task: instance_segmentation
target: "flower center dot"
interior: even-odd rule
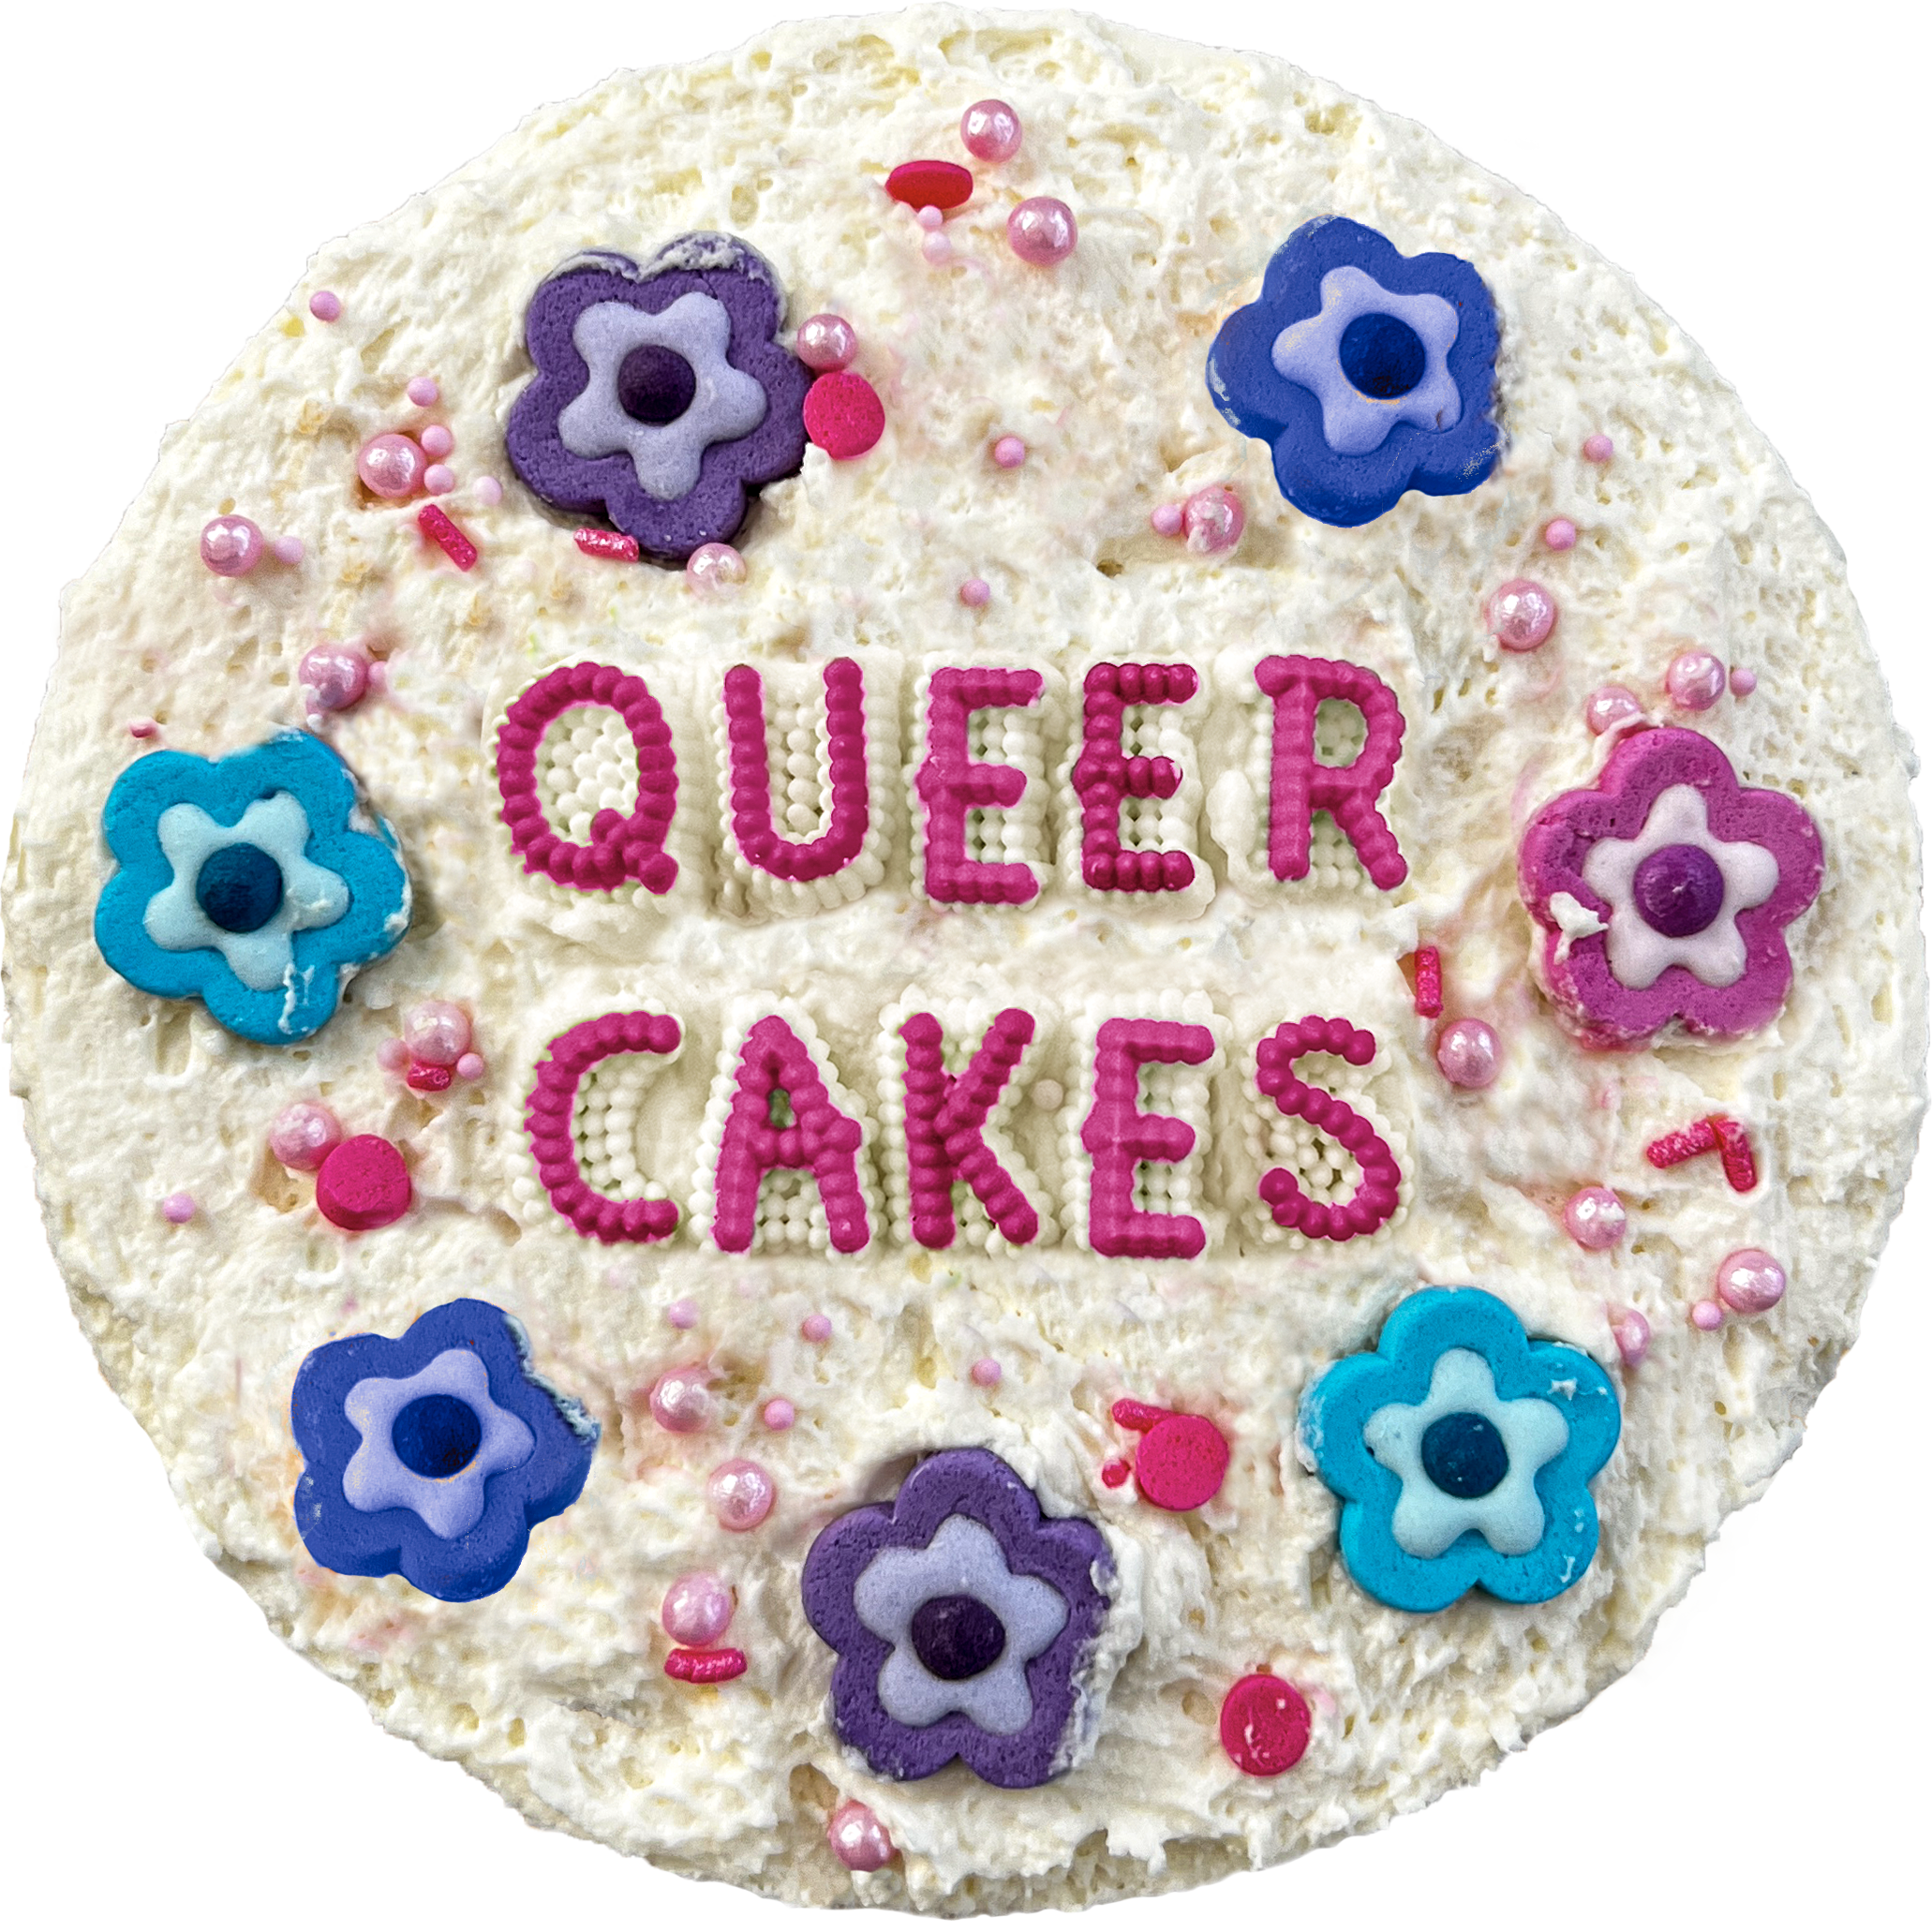
[[[392,1429],[392,1447],[405,1466],[421,1477],[438,1479],[456,1475],[472,1461],[482,1441],[482,1424],[474,1410],[460,1399],[440,1393],[419,1397],[406,1405],[395,1417]]]
[[[646,345],[631,350],[620,364],[617,377],[617,395],[620,408],[632,419],[654,426],[675,422],[689,408],[695,394],[696,379],[691,365],[682,355],[662,345]]]
[[[932,1675],[949,1683],[977,1675],[997,1661],[1006,1646],[1006,1634],[1001,1619],[986,1603],[972,1596],[959,1594],[930,1598],[919,1606],[911,1618],[909,1633],[917,1658]]]
[[[281,869],[270,855],[252,843],[239,842],[221,847],[208,856],[200,869],[195,886],[196,900],[206,917],[220,929],[233,933],[253,932],[267,924],[280,908],[285,891]]]
[[[1458,1499],[1474,1499],[1489,1494],[1504,1480],[1508,1469],[1508,1456],[1500,1434],[1493,1423],[1479,1414],[1464,1411],[1440,1417],[1426,1429],[1421,1441],[1421,1458],[1424,1474],[1438,1490]]]
[[[1683,939],[1703,932],[1721,912],[1726,890],[1723,871],[1709,853],[1695,845],[1676,844],[1654,852],[1640,864],[1634,875],[1632,892],[1635,908],[1649,926],[1667,938]]]
[[[1379,400],[1392,400],[1409,393],[1421,381],[1427,364],[1426,349],[1414,330],[1397,318],[1381,312],[1358,316],[1345,330],[1338,349],[1342,370],[1351,384],[1362,394]]]

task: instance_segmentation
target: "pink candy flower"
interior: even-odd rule
[[[1700,734],[1678,727],[1638,731],[1616,747],[1594,787],[1565,794],[1539,811],[1523,839],[1518,865],[1522,896],[1542,931],[1535,963],[1545,988],[1589,1043],[1609,1048],[1640,1042],[1675,1019],[1696,1033],[1737,1036],[1769,1022],[1782,1006],[1793,974],[1783,929],[1813,902],[1821,883],[1823,860],[1819,830],[1805,809],[1777,792],[1742,787],[1722,750]]]

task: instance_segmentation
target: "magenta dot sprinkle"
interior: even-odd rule
[[[1643,713],[1641,702],[1627,687],[1612,685],[1598,690],[1588,701],[1585,709],[1585,721],[1588,728],[1595,736],[1625,729],[1642,721]]]
[[[793,1427],[796,1418],[795,1407],[790,1400],[783,1397],[775,1397],[765,1404],[762,1413],[765,1425],[772,1431],[782,1432]]]
[[[1613,441],[1608,435],[1598,432],[1588,437],[1583,445],[1583,453],[1586,460],[1598,464],[1609,463],[1614,453]]]
[[[450,455],[454,448],[453,433],[445,424],[432,424],[424,428],[418,438],[420,445],[427,455],[434,459],[440,460]]]
[[[1481,1019],[1464,1018],[1454,1021],[1443,1031],[1436,1044],[1435,1055],[1439,1070],[1449,1083],[1461,1089],[1479,1090],[1493,1084],[1501,1066],[1501,1045],[1494,1029]]]
[[[160,1202],[160,1211],[164,1218],[172,1224],[183,1225],[192,1220],[196,1212],[196,1203],[192,1195],[185,1191],[171,1193]]]
[[[276,1159],[285,1166],[298,1171],[314,1172],[328,1154],[344,1137],[342,1126],[334,1112],[320,1102],[304,1100],[291,1103],[277,1115],[269,1132],[269,1148]]]
[[[815,372],[824,373],[843,369],[854,360],[858,347],[855,330],[846,319],[834,313],[823,312],[808,318],[798,328],[794,348],[798,359]]]
[[[695,1301],[688,1298],[682,1298],[670,1304],[665,1311],[665,1319],[673,1328],[682,1330],[688,1330],[697,1323],[699,1312]]]
[[[1166,503],[1156,507],[1150,514],[1150,524],[1154,532],[1164,537],[1171,538],[1181,534],[1184,523],[1184,509],[1180,503]]]
[[[1012,158],[1018,151],[1022,141],[1022,126],[1017,111],[1004,101],[991,98],[975,102],[965,111],[960,123],[961,141],[969,153],[981,161],[1003,162]]]
[[[420,408],[431,407],[440,399],[439,384],[432,378],[422,376],[411,379],[408,385],[406,393],[409,402]]]
[[[1503,649],[1521,653],[1537,649],[1550,637],[1557,619],[1557,603],[1546,587],[1532,580],[1517,578],[1505,583],[1492,595],[1485,611],[1489,628]]]
[[[990,586],[983,579],[974,576],[962,583],[958,593],[959,602],[967,607],[976,609],[984,607],[990,599]]]
[[[305,547],[303,539],[290,535],[282,535],[274,539],[269,546],[271,553],[279,563],[291,567],[300,565],[305,556]]]
[[[210,572],[224,577],[239,577],[252,572],[261,559],[265,546],[263,535],[259,527],[247,517],[230,514],[215,517],[204,526],[200,536],[200,552],[202,562]]]
[[[478,479],[473,486],[473,493],[477,501],[487,507],[494,507],[501,502],[503,492],[501,483],[494,477],[485,475]]]
[[[483,1055],[472,1050],[463,1053],[456,1062],[453,1070],[457,1077],[467,1082],[473,1082],[483,1078],[487,1070],[487,1064]]]
[[[807,1316],[800,1324],[800,1335],[809,1342],[821,1345],[829,1341],[833,1331],[832,1324],[828,1316],[821,1313],[815,1313]]]
[[[1692,650],[1680,653],[1672,660],[1665,675],[1665,690],[1672,705],[1683,710],[1702,711],[1716,704],[1727,687],[1726,666],[1715,656],[1707,651]]]
[[[1072,255],[1077,244],[1077,226],[1072,211],[1064,202],[1051,197],[1038,197],[1020,201],[1008,217],[1008,239],[1013,251],[1022,260],[1036,266],[1053,266]]]
[[[1708,1332],[1722,1327],[1724,1316],[1723,1307],[1716,1300],[1707,1299],[1697,1301],[1689,1312],[1689,1318],[1692,1325],[1701,1330]]]
[[[747,1459],[732,1459],[717,1466],[707,1481],[707,1495],[720,1526],[735,1533],[742,1533],[759,1526],[770,1513],[776,1500],[776,1482],[760,1464]]]
[[[1563,1218],[1567,1231],[1582,1246],[1596,1252],[1612,1247],[1623,1238],[1627,1223],[1627,1211],[1615,1193],[1603,1186],[1587,1186],[1573,1195],[1564,1208]]]
[[[970,1373],[972,1381],[980,1388],[990,1389],[999,1386],[1003,1378],[1003,1371],[1000,1363],[994,1359],[988,1357],[979,1359],[972,1366]]]
[[[308,305],[310,313],[318,320],[327,323],[333,323],[338,320],[342,312],[342,304],[339,297],[331,290],[319,290],[311,295]]]
[[[1568,518],[1560,516],[1551,520],[1544,526],[1542,536],[1546,547],[1554,552],[1567,552],[1575,546],[1578,535],[1576,524]]]
[[[1027,447],[1020,438],[1011,435],[1000,437],[993,444],[991,450],[992,460],[998,467],[1008,469],[1019,468],[1027,460]]]
[[[1757,688],[1759,680],[1756,672],[1746,667],[1733,665],[1730,672],[1730,689],[1734,696],[1741,698],[1750,695]]]

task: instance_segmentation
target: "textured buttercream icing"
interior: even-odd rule
[[[1797,1438],[1854,1327],[1921,1109],[1925,1005],[1906,753],[1845,580],[1843,558],[1776,457],[1692,343],[1547,212],[1413,126],[1258,55],[1210,52],[1070,18],[924,10],[778,32],[678,71],[621,75],[326,250],[190,421],[68,603],[7,870],[8,995],[40,1185],[61,1269],[110,1377],[158,1446],[204,1542],[292,1644],[368,1699],[381,1723],[462,1762],[528,1814],[680,1869],[810,1902],[1066,1906],[1197,1880],[1370,1829],[1482,1771],[1640,1656],[1728,1511],[1758,1494]],[[852,463],[811,448],[735,537],[748,580],[700,595],[682,572],[587,557],[513,477],[502,439],[529,381],[524,317],[544,279],[591,248],[646,260],[686,233],[738,236],[771,265],[787,336],[833,311],[855,328],[886,429]],[[367,637],[385,688],[322,726],[384,820],[413,887],[407,936],[350,981],[338,1013],[299,1047],[259,1047],[103,962],[91,924],[110,866],[100,816],[136,716],[215,760],[303,723],[302,656],[322,640]],[[835,1516],[891,1499],[917,1456],[991,1449],[1062,1518],[1104,1536],[1109,1604],[1072,1767],[1004,1791],[957,1765],[912,1783],[875,1776],[830,1718],[831,1654],[807,1623],[800,1574]],[[1561,1594],[1528,1605],[1476,1592],[1424,1618],[1386,1608],[1336,1555],[1337,1498],[1297,1454],[1296,1410],[1423,1285],[1476,1285],[1530,1334],[1592,1356],[1622,1402],[1622,1440],[1590,1488],[1601,1540]],[[1518,892],[1518,845],[1542,806],[1601,772],[1612,741],[1583,724],[1590,694],[1612,683],[1717,742],[1744,784],[1798,799],[1825,855],[1821,889],[1784,930],[1793,979],[1782,1011],[1738,1039],[1581,1044],[1531,970],[1541,938]],[[582,1491],[497,1593],[465,1604],[319,1567],[292,1512],[291,1388],[309,1353],[338,1336],[399,1335],[462,1296],[520,1323],[545,1380],[582,1402],[602,1431]],[[1300,223],[1339,215],[1472,264],[1496,307],[1502,455],[1465,495],[1409,495],[1357,528],[1300,513],[1282,498],[1268,451],[1216,412],[1208,347]],[[501,822],[497,733],[521,695],[559,665],[641,674],[668,725],[679,780],[662,851],[676,862],[663,891],[577,891],[525,869]],[[1256,668],[1300,654],[1363,667],[1396,694],[1406,729],[1381,810],[1407,864],[1388,890],[1325,818],[1304,878],[1270,869],[1270,708]],[[732,845],[726,672],[751,666],[769,741],[824,717],[828,666],[862,676],[869,820],[855,858],[822,880],[748,869]],[[1033,1017],[984,1138],[1038,1211],[1015,1247],[963,1187],[956,1240],[909,1241],[907,1055],[895,1031],[914,1012],[939,1015],[951,1048],[1006,1009]],[[719,1136],[742,1041],[775,1015],[859,1130],[836,1240],[810,1173],[765,1182],[751,1247],[711,1240]],[[1039,672],[1037,701],[973,716],[969,749],[1027,776],[1004,840],[974,815],[964,849],[1033,879],[1023,902],[942,902],[929,890],[915,787],[934,674],[952,665]],[[1143,1169],[1143,1210],[1194,1217],[1201,1252],[1163,1261],[1103,1253],[1090,1214],[1092,1041],[1121,1016],[1200,1031],[1193,1061],[1142,1070],[1139,1102],[1196,1138],[1184,1159]],[[1346,1016],[1375,1045],[1300,1075],[1346,1100],[1393,1154],[1397,1201],[1376,1231],[1343,1245],[1278,1226],[1261,1177],[1287,1166],[1314,1199],[1346,1198],[1348,1164],[1256,1090],[1256,1045],[1301,1015]],[[1193,667],[1197,688],[1127,710],[1126,756],[1172,760],[1180,781],[1128,811],[1143,844],[1191,855],[1184,889],[1095,891],[1081,876],[1078,696],[1093,666]],[[668,1239],[605,1245],[546,1192],[523,1125],[538,1063],[566,1031],[620,1010],[677,1016],[676,1054],[623,1057],[589,1089],[579,1161],[599,1191],[677,1203]],[[324,1101],[404,1150],[415,1203],[401,1221],[349,1237],[265,1137],[285,1106]],[[1218,1494],[1184,1514],[1102,1478],[1135,1439],[1112,1419],[1122,1397],[1211,1418],[1233,1451]],[[899,162],[959,154],[968,104],[1018,107],[1026,137],[944,226],[949,264],[881,189]],[[635,806],[635,759],[617,714],[582,712],[553,731],[534,779],[560,832]],[[438,500],[480,553],[472,571],[424,542],[412,503],[359,487],[356,454],[378,433],[446,424],[455,487]],[[715,1688],[665,1675],[660,1605],[674,1581],[716,1570],[735,1590],[744,1674]],[[1223,1698],[1267,1667],[1312,1711],[1306,1755],[1278,1777],[1237,1767],[1222,1746]],[[488,1072],[413,1092],[378,1063],[409,1007],[467,1007]],[[1497,1030],[1493,1085],[1452,1088],[1401,963],[1426,945],[1443,960],[1449,1017]],[[1196,489],[1231,485],[1247,512],[1239,544],[1212,556],[1155,534],[1149,515]],[[1749,1247],[1776,1256],[1790,1291],[1770,1310],[1704,1333],[1687,1319]],[[1710,1160],[1657,1169],[1657,1137],[1717,1114],[1748,1126],[1757,1185],[1740,1194]],[[231,509],[306,547],[243,576],[215,575],[197,551],[201,528]],[[1668,709],[1665,670],[1693,646],[1756,672],[1749,695],[1687,718]],[[1500,585],[1534,574],[1561,605],[1539,650],[1500,650],[1484,619]],[[706,1482],[719,1464],[752,1458],[778,1502],[755,1529],[719,1526]],[[1021,200],[1063,200],[1078,244],[1045,270],[1009,246]],[[848,1872],[826,1847],[828,1814],[869,1806],[900,1857]],[[1622,1196],[1626,1239],[1600,1252],[1564,1231],[1578,1189]],[[654,1420],[661,1375],[706,1371],[701,1428]],[[776,829],[818,838],[820,771]],[[1616,1311],[1654,1331],[1647,1360],[1621,1366]],[[1602,929],[1572,897],[1558,913],[1577,949]],[[1556,557],[1538,547],[1551,515],[1582,533]]]

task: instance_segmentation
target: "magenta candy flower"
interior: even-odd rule
[[[1616,1046],[1639,1043],[1674,1019],[1702,1034],[1740,1035],[1772,1020],[1783,1005],[1793,974],[1783,929],[1814,901],[1822,881],[1823,858],[1819,830],[1806,810],[1780,793],[1742,787],[1722,750],[1700,734],[1676,727],[1637,732],[1614,750],[1594,787],[1565,794],[1539,811],[1523,838],[1518,863],[1521,895],[1543,932],[1535,957],[1538,975],[1551,996],[1592,1045]]]

